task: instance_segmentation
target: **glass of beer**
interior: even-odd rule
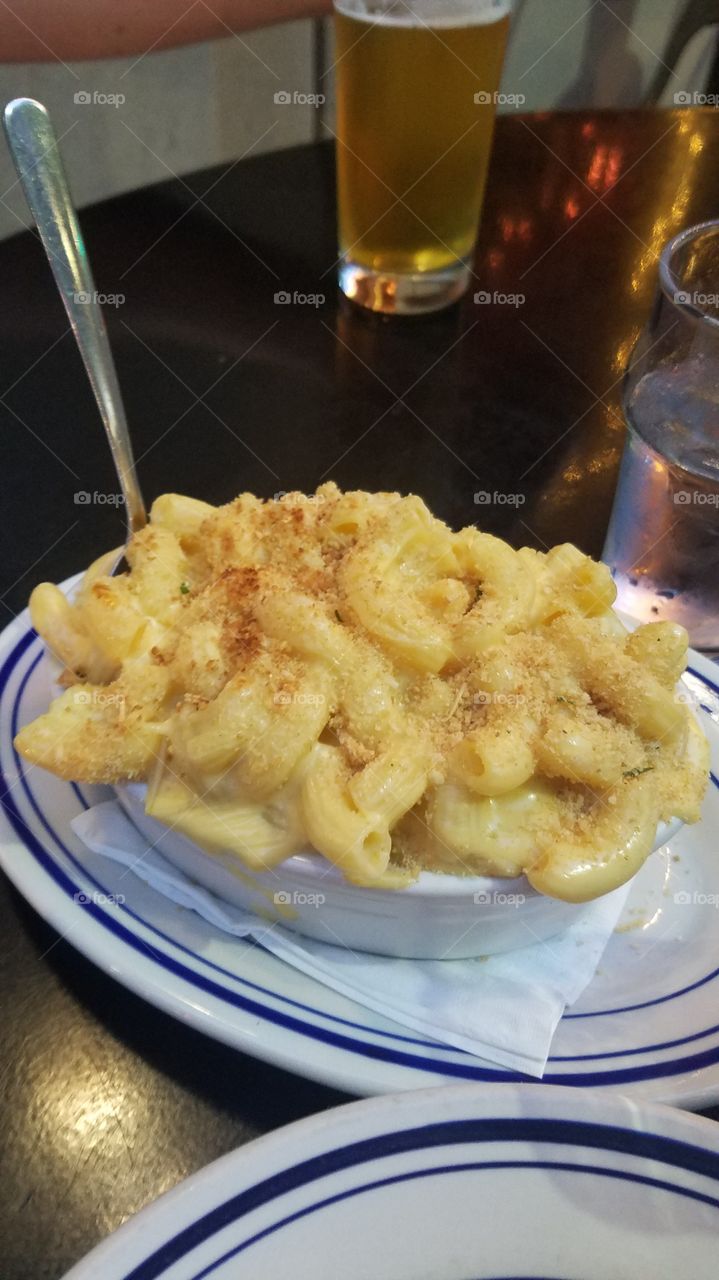
[[[509,25],[511,0],[335,0],[337,103],[337,154],[340,287],[349,298],[378,312],[405,314],[428,312],[447,306],[460,297],[468,286],[491,145],[500,77]]]

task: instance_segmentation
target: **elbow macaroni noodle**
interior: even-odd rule
[[[628,635],[611,608],[615,591],[608,571],[568,544],[543,553],[511,546],[472,527],[453,534],[416,496],[341,491],[327,483],[311,498],[294,493],[266,503],[248,494],[221,508],[169,493],[155,500],[149,525],[132,540],[129,574],[110,579],[105,557],[89,568],[72,603],[51,583],[36,587],[30,604],[33,623],[63,667],[66,688],[46,713],[20,731],[16,746],[27,759],[69,779],[91,782],[148,781],[147,811],[213,852],[232,850],[254,871],[272,867],[309,843],[359,885],[400,885],[423,868],[456,874],[525,875],[539,891],[577,902],[607,892],[633,875],[652,848],[657,822],[673,815],[696,821],[706,780],[706,744],[688,708],[673,692],[686,660],[687,633],[672,623],[651,623]]]

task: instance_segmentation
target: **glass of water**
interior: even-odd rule
[[[652,314],[634,349],[624,381],[623,402],[628,431],[603,558],[611,570],[618,590],[617,607],[642,621],[673,620],[685,626],[696,649],[719,651],[719,221],[710,221],[683,231],[665,246],[659,262],[659,287]]]

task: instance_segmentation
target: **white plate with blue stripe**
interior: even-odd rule
[[[530,1276],[538,1280],[630,1280],[651,1276],[653,1280],[715,1280],[719,1231],[719,1127],[712,1121],[602,1092],[592,1095],[557,1087],[476,1085],[387,1096],[325,1112],[274,1133],[215,1162],[131,1220],[69,1273],[65,1280],[313,1280],[492,1280]]]
[[[374,1094],[449,1083],[516,1081],[518,1076],[413,1034],[292,970],[256,944],[233,939],[155,893],[122,868],[88,852],[70,830],[71,818],[106,794],[103,788],[77,787],[21,762],[11,744],[17,728],[45,710],[51,697],[51,671],[25,613],[0,636],[0,765],[1,769],[0,864],[22,894],[60,934],[106,972],[156,1006],[235,1048],[353,1094]],[[592,984],[559,1024],[544,1081],[587,1089],[604,1088],[696,1109],[719,1102],[719,673],[712,663],[693,653],[686,681],[701,704],[701,720],[712,742],[713,772],[701,824],[684,829],[650,859],[635,880],[619,932],[613,936]]]

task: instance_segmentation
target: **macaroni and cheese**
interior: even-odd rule
[[[89,568],[72,603],[51,583],[36,587],[30,605],[33,624],[64,667],[65,691],[16,738],[23,757],[68,779],[106,783],[143,779],[148,783],[146,811],[210,851],[233,851],[254,871],[274,866],[309,843],[360,886],[400,886],[423,868],[455,874],[526,875],[538,891],[574,902],[593,898],[628,880],[649,855],[659,819],[696,820],[706,780],[707,746],[693,716],[674,690],[686,662],[687,633],[672,623],[650,623],[629,634],[611,610],[615,591],[608,570],[567,543],[545,553],[512,547],[472,526],[454,534],[415,496],[348,492],[326,483],[312,496],[290,493],[266,503],[247,493],[221,508],[169,493],[154,502],[150,521],[129,546],[130,573],[109,578],[106,558]]]

